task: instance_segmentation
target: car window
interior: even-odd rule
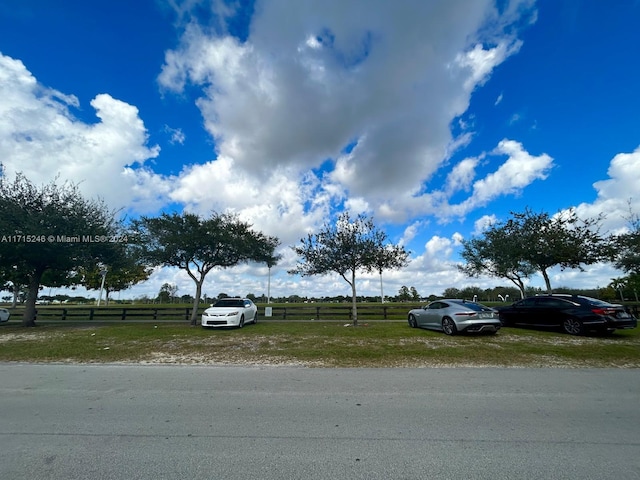
[[[448,305],[447,304],[443,302],[434,302],[428,305],[428,307],[429,310],[434,310],[444,308]]]
[[[554,308],[569,308],[575,306],[572,302],[563,299],[550,297],[544,298],[546,297],[541,297],[537,299],[537,300],[541,307]]]
[[[213,307],[243,307],[245,303],[241,300],[235,299],[222,299],[215,303]]]
[[[581,296],[577,297],[579,298],[577,299],[581,301],[580,303],[585,303],[593,306],[602,307],[609,307],[613,306],[611,303],[607,302],[597,299],[589,297]]]
[[[535,306],[536,300],[535,298],[526,298],[516,303],[516,306],[523,307],[531,307]]]
[[[463,301],[457,302],[452,302],[454,303],[465,308],[467,308],[474,311],[480,311],[489,310],[489,308],[480,304],[472,302],[461,302]]]

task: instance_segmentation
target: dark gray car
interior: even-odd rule
[[[460,332],[485,332],[494,334],[502,327],[498,314],[494,309],[475,302],[458,299],[442,299],[430,303],[422,308],[411,310],[408,315],[408,324],[414,328],[426,328],[441,331],[448,335],[453,335]]]

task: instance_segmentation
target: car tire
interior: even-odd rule
[[[562,323],[562,327],[565,333],[572,335],[581,335],[584,329],[581,321],[573,317],[566,317]]]
[[[256,311],[255,315],[252,322],[254,325],[258,323],[258,312]]]
[[[408,323],[411,328],[417,328],[417,321],[414,315],[409,315],[408,319]]]
[[[509,326],[509,322],[510,323],[506,316],[502,315],[499,315],[499,319],[500,321],[502,326]]]
[[[442,318],[442,329],[445,334],[450,335],[455,335],[457,332],[457,328],[454,322],[451,318],[447,317]]]
[[[238,325],[238,328],[242,328],[244,327],[244,323],[245,319],[244,320],[244,315],[242,315]]]

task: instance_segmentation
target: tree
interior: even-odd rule
[[[444,298],[460,298],[461,296],[461,290],[455,287],[449,287],[444,290],[443,295]]]
[[[194,214],[184,213],[163,214],[159,217],[142,217],[133,221],[131,231],[136,243],[140,258],[152,265],[176,267],[185,270],[196,286],[190,321],[192,325],[196,324],[198,306],[201,298],[202,288],[206,276],[214,267],[227,268],[249,261],[264,262],[273,257],[274,250],[279,243],[278,239],[252,230],[251,225],[238,219],[234,214],[220,214],[213,212],[210,217],[203,219]]]
[[[96,263],[109,256],[114,244],[108,240],[118,236],[120,224],[115,217],[115,212],[109,210],[102,200],[89,200],[84,198],[76,185],[68,182],[58,185],[55,180],[40,187],[35,186],[22,173],[18,173],[12,182],[0,175],[0,231],[2,235],[0,245],[0,266],[5,269],[14,269],[26,280],[28,291],[22,322],[23,326],[35,326],[35,306],[42,279],[45,273],[55,276],[58,283],[70,285],[77,283],[78,279],[73,274],[79,267]],[[59,281],[64,276],[64,282]]]
[[[418,301],[420,300],[420,296],[417,290],[413,285],[410,289],[411,299],[413,301]]]
[[[519,237],[515,235],[503,224],[494,224],[485,231],[483,238],[474,238],[462,241],[463,249],[460,256],[467,262],[462,265],[458,265],[458,269],[470,277],[478,277],[484,274],[499,278],[506,278],[515,284],[519,290],[522,298],[526,295],[524,281],[535,272],[535,268],[522,258],[521,245]]]
[[[289,274],[299,274],[303,276],[323,275],[333,271],[341,276],[351,287],[352,299],[353,325],[357,327],[357,309],[356,276],[357,272],[362,271],[367,272],[404,265],[408,254],[402,247],[387,249],[387,235],[375,227],[373,220],[360,215],[352,221],[348,213],[342,213],[334,225],[326,223],[318,234],[310,234],[305,238],[301,239],[301,245],[291,247],[300,258],[297,263],[296,268],[289,270]],[[395,251],[398,258],[386,258],[383,263],[380,259],[385,257],[387,251]]]
[[[583,265],[590,265],[607,259],[606,239],[600,235],[599,230],[600,217],[592,219],[580,219],[574,209],[561,212],[552,217],[546,213],[534,213],[528,209],[522,213],[513,213],[513,218],[507,222],[506,227],[513,235],[520,239],[520,246],[523,260],[543,275],[548,294],[553,292],[548,274],[550,268],[558,266],[562,270],[569,268],[576,268],[584,272]]]
[[[102,272],[106,271],[104,278],[105,303],[108,304],[110,293],[125,290],[136,284],[148,279],[152,271],[152,268],[142,263],[135,255],[131,247],[123,243],[119,243],[114,250],[115,254],[106,260],[107,264],[97,264],[80,268],[77,275],[81,278],[81,284],[88,290],[100,290],[103,286],[103,277]]]
[[[29,276],[24,269],[18,269],[18,265],[0,265],[0,290],[7,290],[12,292],[12,308],[16,307],[18,300],[21,291],[26,290],[29,283]]]
[[[627,232],[612,237],[612,257],[615,267],[623,271],[628,274],[633,274],[640,275],[640,217],[631,211],[629,219],[629,228]]]
[[[548,294],[552,292],[548,271],[552,267],[583,269],[582,265],[589,265],[607,259],[606,241],[599,233],[600,217],[593,219],[580,219],[574,209],[559,213],[553,217],[546,213],[535,213],[528,209],[521,213],[512,213],[512,218],[502,224],[495,224],[486,231],[483,238],[476,238],[463,243],[462,257],[466,260],[467,264],[459,266],[460,270],[472,276],[483,274],[509,279],[516,284],[524,297],[524,280],[537,271],[543,276]]]
[[[161,287],[158,293],[157,299],[158,303],[164,304],[168,303],[172,303],[175,297],[178,290],[178,286],[174,284],[170,283],[164,283]]]
[[[398,300],[402,302],[407,302],[407,301],[411,300],[411,295],[408,287],[403,285],[399,290],[398,295]]]

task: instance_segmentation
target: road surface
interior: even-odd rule
[[[315,369],[292,367],[258,367],[0,364],[0,478],[9,480],[36,479],[226,479],[306,479],[582,479],[640,479],[640,369],[495,369],[473,368],[412,369]]]

